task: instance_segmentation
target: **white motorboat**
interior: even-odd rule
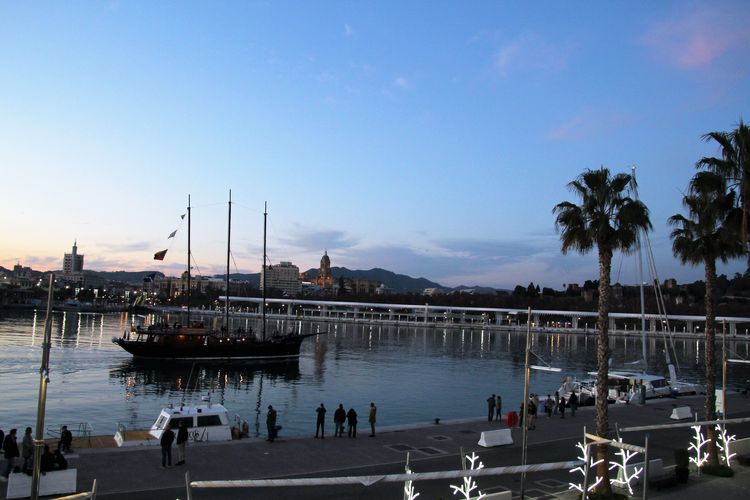
[[[177,407],[170,405],[162,409],[158,417],[149,430],[127,430],[123,425],[119,425],[114,437],[117,446],[122,447],[145,445],[157,445],[168,425],[176,433],[180,423],[184,422],[188,430],[190,441],[227,441],[232,440],[233,436],[227,409],[222,405],[209,403],[204,405],[182,405]]]

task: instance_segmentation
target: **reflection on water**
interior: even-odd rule
[[[174,363],[137,361],[109,340],[136,322],[168,320],[157,315],[145,317],[125,313],[89,314],[53,313],[51,367],[46,420],[51,425],[89,421],[100,434],[113,432],[118,421],[129,427],[149,426],[166,403],[196,403],[209,394],[213,402],[219,402],[263,433],[265,409],[271,403],[278,411],[283,435],[305,435],[315,430],[315,408],[322,402],[331,409],[341,403],[363,414],[372,400],[378,405],[380,425],[390,425],[482,416],[487,395],[499,392],[508,406],[515,408],[522,395],[525,331],[399,327],[358,324],[320,324],[313,322],[273,322],[271,328],[329,332],[304,340],[299,360],[291,364],[256,365],[251,363]],[[4,405],[0,418],[0,428],[33,426],[45,312],[0,312],[0,389]],[[563,374],[532,372],[531,391],[545,395],[559,388],[562,375],[582,376],[595,369],[596,339],[593,333],[586,336],[546,332],[532,335],[533,351],[552,365],[563,368]],[[703,342],[695,339],[675,339],[680,376],[691,381],[703,379]],[[641,340],[631,337],[611,337],[613,368],[641,358]],[[666,374],[663,340],[655,338],[648,339],[649,372]],[[729,365],[729,381],[734,387],[750,379],[750,365]],[[750,345],[745,338],[730,341],[730,351],[748,359]]]

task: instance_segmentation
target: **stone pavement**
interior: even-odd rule
[[[486,468],[521,464],[521,430],[513,428],[514,445],[494,448],[483,448],[477,445],[481,431],[507,427],[478,418],[444,423],[378,429],[377,436],[370,438],[366,422],[356,439],[327,436],[324,440],[307,437],[281,437],[271,444],[264,437],[221,443],[195,443],[188,446],[187,465],[165,469],[160,468],[160,451],[158,447],[141,447],[133,449],[81,449],[69,457],[70,466],[78,469],[78,491],[89,490],[95,477],[98,485],[98,497],[110,499],[141,498],[147,499],[186,498],[185,472],[189,471],[192,480],[261,479],[391,474],[403,472],[407,451],[413,472],[456,470],[461,467],[460,454],[476,451]],[[539,417],[536,430],[529,431],[528,463],[537,463],[574,460],[577,454],[575,443],[581,440],[584,425],[592,433],[595,427],[593,407],[580,409],[575,418]],[[402,498],[402,483],[349,487],[312,487],[203,490],[194,490],[194,498],[278,498],[283,491],[284,498]],[[687,486],[648,493],[651,498],[697,498],[711,494],[734,498],[749,497],[750,473],[746,468],[737,465],[734,479],[692,476]],[[646,406],[630,405],[612,405],[609,412],[611,427],[674,423],[668,418],[674,405],[689,405],[701,414],[703,396],[647,402]],[[566,471],[528,474],[526,490],[529,498],[567,497],[567,483],[578,480]],[[689,446],[690,429],[651,431],[649,441],[651,458],[662,457],[666,466],[673,463],[672,449]],[[511,489],[516,497],[520,488],[520,476],[478,477],[479,487],[484,493]],[[455,498],[446,481],[423,481],[413,483],[421,498]],[[731,416],[750,416],[750,400],[733,394],[730,398]],[[750,437],[750,424],[740,424],[729,429],[740,437]],[[643,433],[623,434],[626,442],[643,445]],[[0,499],[5,499],[5,488],[0,483]],[[482,411],[483,401],[478,398],[478,412]],[[326,423],[332,432],[334,425]],[[309,427],[314,431],[314,420]]]

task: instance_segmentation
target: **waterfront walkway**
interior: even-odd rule
[[[192,480],[213,480],[350,476],[403,473],[408,450],[413,473],[460,469],[460,453],[476,451],[486,468],[521,464],[521,430],[513,429],[514,445],[487,449],[477,445],[481,432],[507,427],[481,418],[420,426],[378,429],[376,437],[370,437],[366,417],[361,420],[357,439],[332,437],[333,423],[326,422],[328,434],[324,440],[313,439],[315,422],[310,420],[310,436],[290,438],[283,434],[273,443],[266,442],[264,436],[234,442],[189,444],[186,465],[161,469],[159,447],[141,447],[134,449],[80,449],[68,457],[70,466],[78,469],[78,491],[89,490],[96,477],[99,498],[112,499],[186,499],[185,472],[189,471]],[[377,483],[371,486],[360,485],[208,490],[192,490],[195,499],[232,498],[367,499],[402,498],[403,483]],[[536,463],[575,460],[577,452],[574,444],[582,439],[583,426],[594,430],[594,410],[590,407],[579,410],[575,418],[539,417],[536,430],[529,431],[528,463]],[[648,493],[651,498],[750,497],[750,469],[737,465],[735,478],[723,479],[692,474],[688,485]],[[674,423],[668,419],[674,405],[691,406],[702,416],[702,396],[648,402],[647,406],[615,405],[610,407],[611,427]],[[566,471],[528,474],[525,491],[529,498],[571,497],[567,482],[578,482],[577,478]],[[673,449],[687,446],[692,435],[689,428],[650,432],[649,442],[651,458],[663,458],[665,466],[673,463]],[[520,489],[520,475],[477,477],[479,487],[485,494],[510,489],[516,498]],[[421,499],[454,498],[448,483],[459,484],[459,480],[414,482]],[[730,417],[750,416],[750,399],[737,395],[730,395]],[[750,424],[738,424],[729,429],[739,437],[750,437]],[[625,442],[643,446],[643,433],[626,433]],[[481,414],[485,404],[481,395],[477,395],[477,414]],[[5,487],[2,483],[0,498],[5,499]],[[379,414],[386,414],[388,409],[380,406]]]

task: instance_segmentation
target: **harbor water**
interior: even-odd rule
[[[282,330],[293,326],[303,332],[328,331],[303,342],[299,361],[281,364],[164,362],[140,362],[111,342],[112,336],[119,336],[134,323],[175,319],[170,317],[142,317],[127,313],[96,313],[54,312],[53,317],[50,378],[46,411],[47,429],[54,430],[64,423],[75,430],[82,422],[93,429],[94,434],[113,434],[119,423],[127,428],[148,428],[165,404],[198,403],[204,398],[227,406],[231,417],[249,421],[251,433],[265,434],[265,414],[268,404],[276,407],[282,436],[314,435],[316,409],[322,401],[328,409],[326,429],[333,432],[333,413],[340,403],[357,411],[362,432],[366,432],[368,407],[371,401],[378,406],[378,427],[432,423],[436,417],[445,420],[486,416],[486,400],[493,392],[503,397],[503,411],[518,409],[523,394],[525,330],[454,329],[360,324],[318,324],[308,321],[274,325]],[[0,429],[34,427],[45,312],[4,310],[0,314]],[[529,390],[544,397],[559,388],[563,376],[583,378],[596,367],[596,336],[557,332],[540,332],[534,334],[532,350],[550,365],[562,368],[562,373],[532,372]],[[698,339],[675,339],[680,379],[702,382],[704,343]],[[640,337],[611,337],[612,368],[620,368],[641,357]],[[649,373],[667,375],[663,339],[649,338]],[[750,375],[750,365],[729,365],[729,388],[746,386]],[[743,337],[727,342],[731,352],[750,359],[749,342]]]

